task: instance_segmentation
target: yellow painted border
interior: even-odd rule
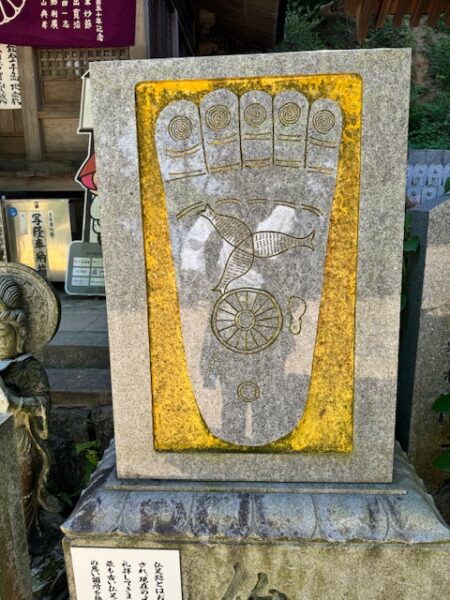
[[[349,74],[307,76],[149,82],[136,85],[137,116],[142,210],[147,277],[154,436],[154,448],[161,451],[178,451],[299,452],[350,452],[352,448],[353,424],[354,352],[360,165],[360,143],[362,100],[362,81],[359,75]],[[331,216],[322,296],[310,388],[304,413],[296,428],[282,439],[262,447],[245,447],[222,441],[209,432],[197,405],[188,372],[183,342],[175,273],[171,250],[165,197],[154,139],[155,122],[160,110],[170,102],[181,99],[199,102],[206,93],[223,86],[240,95],[251,89],[259,89],[274,94],[291,88],[302,92],[311,102],[323,96],[338,101],[343,113],[343,134],[335,193]]]

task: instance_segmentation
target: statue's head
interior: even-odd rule
[[[23,352],[25,340],[27,333],[27,317],[24,308],[24,303],[21,289],[18,283],[11,277],[0,277],[0,360],[14,358]]]

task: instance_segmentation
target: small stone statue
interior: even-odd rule
[[[39,507],[52,512],[58,512],[60,508],[59,502],[47,492],[46,487],[51,461],[47,446],[49,413],[51,405],[48,380],[45,371],[39,362],[32,354],[42,348],[54,335],[58,327],[60,312],[58,299],[53,290],[46,280],[33,270],[23,265],[3,262],[0,266],[0,412],[9,412],[14,415],[20,467],[25,521],[29,532],[36,526]]]

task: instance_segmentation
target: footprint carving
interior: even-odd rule
[[[201,96],[181,98],[166,105],[158,115],[154,133],[161,177],[163,181],[173,260],[177,280],[182,334],[188,368],[199,409],[209,430],[221,440],[248,446],[260,446],[281,438],[293,430],[301,418],[307,401],[323,284],[329,225],[338,166],[343,123],[341,108],[335,100],[323,96],[310,102],[304,94],[289,87],[273,95],[256,84],[254,90],[247,86],[241,95],[225,86]],[[245,402],[238,391],[249,382],[259,391],[252,402]]]

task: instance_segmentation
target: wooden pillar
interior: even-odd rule
[[[366,38],[370,27],[372,17],[374,13],[377,6],[377,0],[361,0],[356,16],[357,30],[357,38],[359,43],[363,42]]]
[[[17,47],[17,53],[19,76],[21,90],[23,123],[26,154],[27,161],[38,161],[42,160],[43,152],[43,144],[38,113],[40,108],[40,87],[37,67],[33,48],[29,47]]]
[[[409,4],[410,4],[409,0],[399,0],[396,7],[396,10],[395,14],[393,18],[393,25],[396,27],[400,27],[402,23],[404,17],[407,13],[409,8]]]
[[[376,29],[380,29],[384,27],[386,17],[390,8],[391,8],[391,0],[382,0],[379,9],[376,22]]]

